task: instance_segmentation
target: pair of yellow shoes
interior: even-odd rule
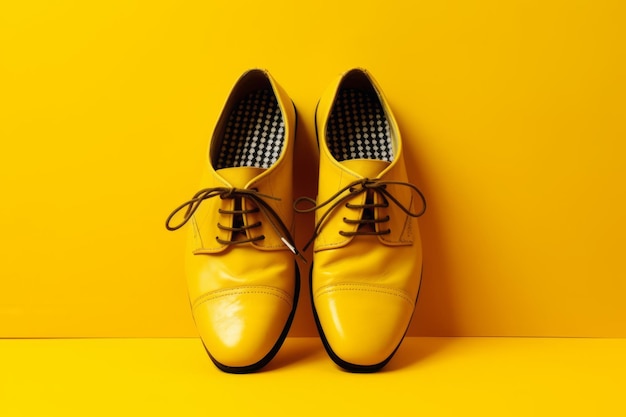
[[[314,261],[311,270],[310,289],[315,320],[328,355],[340,366],[353,372],[371,372],[382,368],[391,358],[402,341],[413,313],[421,281],[422,254],[417,218],[425,211],[425,198],[414,185],[408,183],[400,132],[389,107],[377,83],[365,69],[353,69],[341,75],[321,98],[316,111],[316,129],[320,151],[318,197],[293,199],[293,153],[297,119],[295,107],[286,93],[266,70],[254,69],[243,74],[232,89],[212,136],[202,182],[203,189],[173,211],[165,223],[168,230],[175,230],[187,223],[190,230],[186,272],[193,317],[206,350],[217,367],[226,372],[243,373],[258,370],[270,361],[283,343],[295,314],[300,284],[299,272],[294,255],[301,256],[290,232],[295,212],[316,211],[316,223],[313,235]]]

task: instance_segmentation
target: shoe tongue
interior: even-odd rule
[[[390,162],[380,160],[368,159],[353,159],[349,160],[345,160],[340,162],[341,165],[365,178],[374,178],[378,177],[383,170],[389,166]]]
[[[267,169],[255,167],[230,167],[216,170],[217,174],[221,176],[225,180],[234,188],[245,188],[246,185],[256,177],[262,173]]]

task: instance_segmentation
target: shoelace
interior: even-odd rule
[[[274,210],[264,199],[280,200],[279,198],[263,194],[254,189],[246,189],[222,187],[216,187],[199,190],[191,199],[177,207],[167,218],[165,225],[168,230],[173,231],[178,229],[188,222],[204,200],[216,197],[223,199],[245,199],[249,200],[254,204],[255,208],[246,210],[242,209],[228,210],[218,209],[220,214],[236,215],[240,215],[259,212],[263,214],[283,243],[292,253],[305,260],[297,249],[293,238],[278,214]],[[242,225],[224,226],[218,223],[218,229],[230,231],[234,233],[243,232],[256,227],[260,227],[262,223],[260,221],[249,225]],[[257,241],[265,239],[264,235],[238,240],[223,240],[216,236],[216,241],[225,245],[234,245]],[[173,219],[179,212],[186,208],[182,221],[176,225],[171,225]]]
[[[426,211],[426,201],[422,192],[413,183],[364,178],[350,183],[338,191],[325,201],[317,204],[316,200],[308,197],[299,197],[294,203],[294,210],[299,213],[307,213],[315,211],[330,204],[329,208],[322,215],[314,228],[313,235],[302,250],[306,250],[319,234],[325,220],[337,207],[358,195],[364,193],[374,193],[380,195],[382,203],[368,203],[367,198],[364,204],[354,204],[346,203],[346,208],[367,210],[372,211],[376,208],[384,208],[389,206],[389,200],[411,217],[420,217]],[[413,212],[405,206],[387,190],[387,185],[396,185],[408,187],[418,195],[422,202],[422,209],[418,212]],[[369,216],[364,216],[360,219],[342,219],[347,224],[372,225],[385,223],[390,220],[388,215],[382,218],[376,218],[373,214]],[[390,228],[366,231],[357,229],[353,232],[340,231],[341,236],[369,235],[383,235],[391,233]],[[297,207],[303,202],[311,203],[313,207],[303,208]],[[349,191],[349,193],[339,198],[345,191]]]

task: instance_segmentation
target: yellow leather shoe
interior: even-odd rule
[[[217,367],[226,372],[242,373],[255,371],[267,364],[278,351],[287,334],[295,313],[299,288],[299,274],[293,255],[297,253],[289,230],[293,222],[292,197],[292,179],[293,151],[296,127],[296,111],[291,100],[266,70],[255,69],[244,73],[235,85],[226,102],[211,139],[202,182],[202,188],[188,201],[178,207],[167,219],[166,228],[174,231],[189,222],[189,248],[186,260],[186,272],[191,306],[196,326],[207,351]]]
[[[321,98],[316,111],[316,128],[320,150],[319,185],[317,200],[303,198],[296,201],[296,212],[316,211],[316,224],[314,236],[314,263],[311,270],[311,295],[315,319],[325,347],[330,357],[343,368],[357,372],[371,372],[382,368],[391,358],[403,339],[413,314],[421,280],[422,258],[420,237],[417,219],[425,210],[425,200],[418,188],[408,182],[401,137],[397,124],[379,86],[369,73],[362,69],[353,69],[341,75]],[[304,208],[308,201],[313,207]]]

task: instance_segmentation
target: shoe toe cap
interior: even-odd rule
[[[357,367],[374,367],[385,363],[392,356],[402,340],[410,322],[414,307],[414,301],[402,291],[366,285],[335,285],[319,290],[315,297],[315,308],[323,335],[331,352],[340,362]]]
[[[203,342],[212,359],[220,368],[240,368],[253,367],[266,359],[270,359],[283,338],[286,327],[292,312],[293,300],[283,291],[269,287],[247,287],[209,293],[194,304],[194,319]]]

